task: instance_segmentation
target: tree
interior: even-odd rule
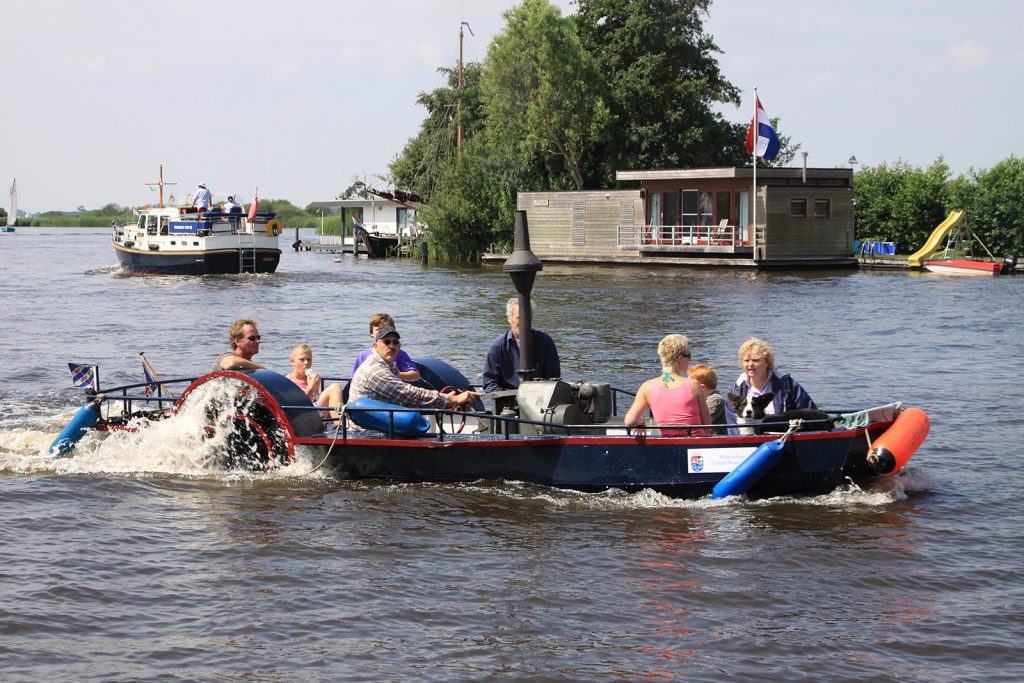
[[[273,212],[285,227],[314,227],[319,225],[319,217],[314,217],[288,200],[278,199],[260,198],[259,203],[260,212]]]
[[[973,183],[973,193],[965,206],[970,224],[994,254],[1015,255],[1024,255],[1024,159],[1012,155],[987,170],[970,172]]]
[[[431,253],[439,257],[464,260],[477,260],[481,253],[496,245],[504,246],[511,238],[515,206],[515,196],[519,186],[517,179],[522,176],[522,169],[517,167],[518,159],[502,156],[502,152],[488,145],[486,137],[477,135],[464,145],[463,161],[459,164],[449,164],[439,182],[432,202],[423,208],[420,216],[427,226]]]
[[[711,109],[714,104],[740,104],[739,91],[721,74],[715,55],[721,52],[711,37],[703,33],[703,20],[707,15],[711,0],[578,0],[579,10],[574,18],[582,44],[597,61],[599,71],[605,75],[611,115],[616,122],[616,133],[600,154],[602,182],[610,183],[617,168],[670,168],[748,164],[743,145],[747,126],[732,124]]]
[[[592,147],[604,138],[610,118],[609,111],[601,96],[603,85],[593,57],[584,50],[571,20],[562,17],[559,10],[546,0],[525,0],[505,14],[507,24],[505,30],[494,38],[488,50],[481,86],[483,90],[488,132],[494,142],[503,141],[516,145],[520,154],[554,158],[562,165],[577,190],[586,186],[583,172],[586,156]]]
[[[463,66],[463,84],[460,92],[458,85],[458,68],[439,68],[439,72],[447,76],[447,86],[419,94],[416,102],[427,109],[427,116],[421,125],[419,133],[409,141],[388,167],[390,179],[394,185],[416,193],[428,200],[434,195],[438,182],[445,172],[447,165],[455,162],[457,149],[457,126],[456,113],[461,99],[464,143],[483,128],[483,117],[479,85],[483,66],[476,63],[470,63]]]
[[[857,235],[859,239],[876,238],[897,242],[901,251],[913,251],[919,247],[949,213],[949,168],[941,156],[926,169],[912,167],[905,161],[899,160],[891,165],[883,163],[876,167],[864,167],[857,173],[854,181]]]

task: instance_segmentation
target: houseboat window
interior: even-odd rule
[[[711,225],[713,218],[713,196],[711,192],[700,192],[700,225]]]
[[[696,226],[698,223],[698,190],[682,190],[682,219],[681,224],[685,226]]]
[[[791,201],[791,217],[798,218],[806,218],[807,214],[807,200],[803,198],[800,199],[794,198]]]
[[[829,218],[831,215],[831,199],[814,199],[814,218]]]
[[[719,223],[723,220],[727,220],[729,224],[733,223],[731,211],[731,192],[718,192],[716,196],[717,204],[717,222]]]

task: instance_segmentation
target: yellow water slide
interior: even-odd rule
[[[950,231],[956,228],[965,217],[965,212],[962,210],[955,210],[935,229],[923,246],[919,250],[908,257],[907,261],[909,266],[914,267],[920,267],[925,259],[930,255],[937,250]]]

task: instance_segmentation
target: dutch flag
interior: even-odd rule
[[[756,108],[755,115],[750,126],[746,140],[746,150],[748,154],[755,155],[770,161],[777,156],[779,149],[779,141],[767,115],[760,102],[756,96]]]

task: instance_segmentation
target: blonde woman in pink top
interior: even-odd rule
[[[627,427],[642,426],[645,413],[650,409],[657,425],[707,425],[711,423],[704,390],[697,381],[688,377],[687,370],[691,357],[687,336],[671,333],[662,339],[658,347],[658,353],[663,369],[661,376],[648,380],[642,384],[633,403],[623,421]],[[663,436],[701,436],[707,433],[705,429],[664,429],[660,430]]]

